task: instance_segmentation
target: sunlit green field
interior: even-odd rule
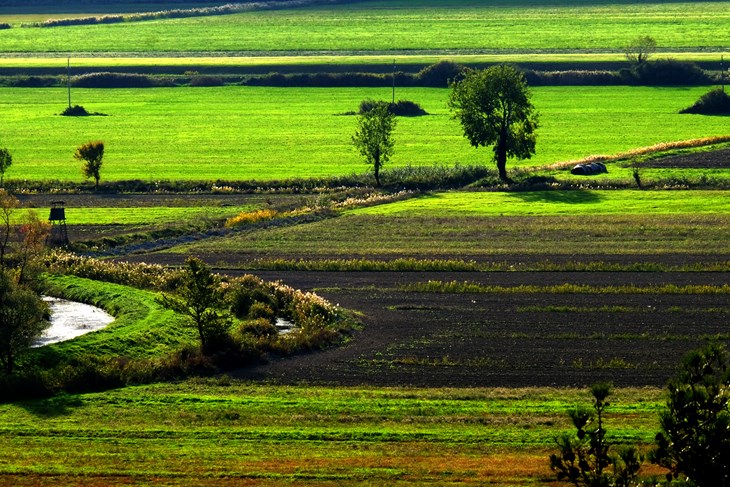
[[[204,219],[220,219],[232,217],[242,211],[251,209],[251,206],[229,207],[170,207],[133,207],[129,208],[117,207],[112,208],[102,207],[66,208],[65,213],[66,219],[74,224],[81,225],[145,225],[164,224],[185,221],[198,221]],[[43,217],[49,214],[49,208],[35,208],[31,210]],[[14,217],[21,221],[28,210],[17,212]]]
[[[730,44],[730,34],[726,27],[730,21],[730,6],[725,2],[666,2],[638,3],[625,1],[599,5],[587,0],[575,2],[520,2],[509,0],[483,5],[465,1],[423,0],[416,2],[401,0],[385,2],[367,2],[276,11],[264,11],[222,16],[177,19],[108,25],[80,26],[48,29],[30,28],[14,28],[0,33],[0,52],[210,52],[280,52],[323,51],[327,52],[429,50],[501,50],[520,51],[621,49],[638,34],[654,36],[661,48],[720,49]],[[16,25],[24,20],[15,16],[8,19]]]
[[[10,149],[14,162],[4,177],[11,179],[53,179],[81,181],[80,164],[72,158],[75,147],[89,140],[104,140],[106,150],[101,180],[269,180],[363,173],[368,169],[352,146],[351,137],[355,128],[355,117],[342,114],[356,110],[364,98],[390,99],[390,89],[311,89],[243,87],[231,86],[213,88],[73,89],[71,102],[108,116],[75,118],[57,116],[67,103],[65,89],[0,89],[0,106],[3,116],[0,144]],[[679,110],[692,104],[706,88],[591,87],[547,87],[534,89],[534,103],[541,115],[536,157],[521,163],[510,161],[509,166],[540,165],[596,154],[611,154],[661,142],[729,134],[726,118],[677,114]],[[404,88],[396,90],[396,98],[419,102],[430,116],[399,119],[395,132],[396,148],[390,166],[491,163],[491,150],[470,148],[457,122],[451,119],[446,103],[449,93],[447,89]]]
[[[474,216],[512,216],[603,215],[609,214],[632,215],[661,214],[730,214],[730,192],[726,191],[600,191],[500,192],[475,193],[471,192],[454,192],[433,194],[398,202],[349,211],[355,215],[389,215],[445,217]]]
[[[138,387],[0,406],[1,477],[14,485],[34,485],[43,480],[59,485],[103,485],[127,483],[138,485],[278,485],[285,482],[310,485],[425,485],[459,483],[503,486],[543,484],[554,479],[546,459],[555,450],[553,438],[570,428],[566,410],[589,401],[587,392],[568,389],[488,389],[334,388],[303,386],[247,385],[222,379]],[[652,442],[663,400],[659,389],[617,389],[606,422],[610,441],[647,446]],[[648,465],[644,473],[662,473]]]

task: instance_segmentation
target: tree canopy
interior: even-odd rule
[[[104,143],[101,141],[91,141],[79,146],[74,153],[74,158],[78,160],[83,161],[82,172],[86,178],[93,177],[95,181],[95,187],[98,188],[100,177],[100,171],[104,154]]]
[[[482,146],[493,146],[494,156],[501,179],[507,181],[506,164],[507,158],[529,159],[535,152],[536,136],[535,131],[538,126],[538,117],[530,100],[531,95],[524,75],[515,68],[508,65],[500,65],[481,70],[468,70],[461,79],[453,83],[448,103],[454,118],[461,123],[465,136],[475,148]]]
[[[392,133],[396,125],[396,119],[390,108],[389,104],[385,102],[377,102],[372,104],[371,108],[358,116],[356,131],[352,138],[353,144],[360,154],[365,157],[367,163],[373,166],[374,176],[376,180],[376,185],[380,186],[380,171],[382,167],[390,158],[394,151],[394,141],[392,137]]]

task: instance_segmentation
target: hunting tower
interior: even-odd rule
[[[49,220],[51,227],[48,244],[52,246],[63,246],[69,243],[66,224],[65,209],[65,201],[53,201],[51,205]]]

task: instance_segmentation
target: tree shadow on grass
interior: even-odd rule
[[[39,400],[25,401],[18,404],[29,412],[39,417],[48,418],[63,416],[71,413],[72,410],[81,406],[82,402],[76,395],[60,394],[53,397]]]
[[[598,192],[587,190],[553,190],[551,191],[538,191],[510,193],[510,196],[517,198],[527,203],[550,203],[573,204],[577,205],[586,204],[593,204],[600,203],[604,198]]]

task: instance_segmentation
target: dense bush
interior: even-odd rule
[[[404,116],[408,117],[417,116],[422,116],[428,114],[418,103],[406,100],[400,100],[394,103],[388,103],[388,108],[390,112],[397,116]],[[371,99],[365,99],[360,104],[358,113],[361,115],[370,111],[382,102]]]
[[[545,71],[526,70],[524,73],[529,84],[533,86],[603,86],[618,85],[625,82],[618,73],[610,71],[590,70]]]
[[[703,85],[712,84],[714,81],[711,76],[694,63],[669,59],[650,62],[645,62],[631,69],[627,69],[621,70],[620,74],[624,81],[630,84],[634,84],[656,86],[667,86],[680,85],[684,86],[695,85]]]
[[[730,96],[722,89],[717,88],[703,95],[696,103],[689,107],[680,111],[680,113],[714,115],[730,115]]]
[[[10,23],[0,22],[0,30],[10,29],[11,27]]]
[[[166,80],[152,77],[140,74],[128,73],[96,72],[73,77],[71,80],[71,84],[76,87],[91,88],[142,88],[164,86],[168,86],[171,84]]]
[[[77,105],[73,105],[75,106],[70,106],[63,110],[59,115],[66,116],[89,116],[90,114],[83,106]]]
[[[190,86],[197,87],[204,87],[223,86],[225,83],[222,77],[217,76],[195,75],[190,80]]]
[[[2,80],[2,84],[9,87],[21,87],[36,88],[56,86],[60,84],[61,80],[57,77],[49,76],[15,76],[11,77],[7,77]]]
[[[443,60],[435,64],[428,66],[417,73],[415,77],[419,86],[443,88],[448,87],[450,83],[458,77],[464,70],[464,66],[458,64],[447,60]]]

